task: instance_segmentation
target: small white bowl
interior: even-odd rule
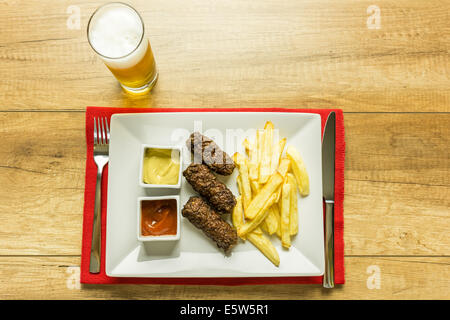
[[[182,157],[182,148],[177,146],[167,146],[153,145],[143,144],[141,148],[140,163],[139,185],[143,188],[154,189],[181,189],[182,171],[183,160]],[[179,154],[179,158],[180,166],[178,174],[178,180],[177,184],[172,185],[164,184],[148,184],[143,182],[144,157],[146,149],[163,149],[178,150]]]
[[[180,201],[180,197],[177,195],[170,196],[165,196],[143,197],[138,197],[137,214],[137,236],[138,240],[142,242],[161,241],[176,241],[180,239],[180,228],[181,220]],[[161,200],[165,199],[175,199],[177,206],[177,230],[175,235],[160,235],[144,236],[142,235],[141,222],[142,215],[141,212],[141,203],[144,201]]]

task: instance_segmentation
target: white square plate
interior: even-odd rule
[[[115,114],[111,119],[111,135],[108,186],[106,247],[106,275],[113,277],[268,277],[291,276],[315,276],[322,275],[324,271],[324,251],[323,228],[321,151],[321,115],[305,113],[259,112],[175,112],[171,113]],[[289,250],[282,249],[280,240],[274,235],[272,240],[280,256],[280,266],[276,267],[259,251],[251,243],[240,241],[229,255],[225,255],[216,245],[186,219],[181,217],[181,240],[174,242],[155,242],[143,244],[136,239],[137,209],[137,198],[143,196],[153,196],[169,194],[179,194],[182,207],[195,192],[183,177],[181,190],[146,191],[138,185],[141,144],[151,144],[173,146],[184,146],[187,135],[200,128],[203,134],[210,137],[231,156],[236,151],[241,151],[240,142],[225,139],[227,133],[238,133],[238,140],[244,138],[251,130],[262,129],[267,120],[272,121],[280,137],[287,137],[287,145],[294,145],[302,156],[310,177],[310,195],[304,198],[299,197],[299,233],[292,238],[292,244]],[[230,177],[218,177],[237,195],[236,177],[238,174],[237,169]],[[184,154],[183,170],[187,167],[190,155]]]

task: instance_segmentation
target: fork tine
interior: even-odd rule
[[[107,137],[105,123],[105,118],[103,118],[101,119],[102,123],[102,128],[103,132],[104,144],[107,144]]]
[[[108,122],[107,118],[105,118],[105,123],[107,138],[107,144],[109,144],[110,137],[110,133],[109,129]]]
[[[100,139],[100,144],[104,144],[106,143],[106,139],[105,134],[103,123],[103,118],[99,118],[98,121],[99,121],[100,135],[99,133]]]
[[[97,128],[96,123],[96,119],[94,116],[94,145],[98,144],[98,139]]]
[[[102,133],[100,125],[100,118],[97,118],[96,121],[97,121],[98,137],[98,144],[100,144],[101,146],[102,142]]]

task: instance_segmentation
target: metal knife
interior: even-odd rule
[[[325,126],[322,143],[322,173],[323,195],[325,202],[326,209],[325,220],[325,268],[323,280],[323,287],[328,288],[334,288],[334,197],[335,175],[335,145],[336,123],[336,117],[335,112],[331,112],[328,117]]]

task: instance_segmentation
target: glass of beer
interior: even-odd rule
[[[145,35],[145,30],[143,20],[136,10],[127,4],[116,2],[106,4],[98,8],[92,15],[89,21],[87,29],[88,40],[92,48],[101,58],[109,69],[120,83],[125,91],[139,94],[149,92],[153,87],[157,81],[158,75],[154,58],[149,41]]]

